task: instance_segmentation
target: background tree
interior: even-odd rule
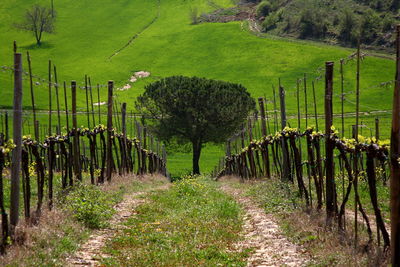
[[[202,147],[205,143],[212,142],[216,143],[224,142],[239,128],[250,112],[255,106],[255,102],[246,89],[241,85],[195,77],[172,76],[161,80],[146,86],[144,94],[138,97],[137,104],[138,109],[148,115],[153,120],[152,128],[159,137],[164,140],[170,140],[173,136],[192,144],[193,154],[193,174],[200,174],[199,161]]]
[[[21,23],[14,25],[18,28],[24,30],[29,31],[33,33],[36,39],[37,44],[40,46],[43,32],[50,33],[54,33],[54,29],[55,15],[53,10],[44,6],[36,5],[27,10],[26,10],[24,19]]]
[[[358,23],[354,14],[352,10],[346,8],[343,12],[340,22],[339,29],[340,34],[339,36],[342,42],[347,43],[353,43],[358,38],[355,36],[355,32],[358,27]]]

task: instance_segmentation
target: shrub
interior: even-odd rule
[[[71,192],[67,195],[65,200],[67,209],[70,210],[76,219],[81,222],[87,227],[94,229],[101,228],[107,226],[107,220],[110,219],[113,214],[114,210],[113,211],[114,198],[110,194],[103,191],[98,187],[93,185],[77,184]]]
[[[349,43],[353,42],[356,38],[355,34],[354,34],[357,28],[358,24],[355,16],[352,10],[346,9],[343,13],[339,29],[340,34],[339,36],[341,40],[347,43]]]
[[[276,13],[272,13],[268,16],[265,19],[262,24],[264,31],[267,31],[276,28],[276,24],[278,23],[280,19],[279,15],[279,11]]]
[[[324,37],[327,31],[327,23],[323,10],[318,8],[306,8],[302,13],[300,17],[300,36],[301,38],[312,37]]]
[[[382,20],[382,30],[385,32],[392,31],[393,29],[394,24],[395,26],[395,20],[389,15],[385,15],[385,16]]]
[[[269,15],[269,14],[272,10],[272,6],[270,2],[268,1],[263,1],[258,4],[256,11],[258,17],[265,17]]]
[[[380,31],[381,20],[379,16],[377,15],[372,11],[367,11],[364,15],[362,19],[360,28],[361,40],[366,43],[371,43],[375,40],[376,40]]]

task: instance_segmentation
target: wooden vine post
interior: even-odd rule
[[[355,210],[354,217],[354,226],[355,242],[354,244],[356,248],[358,244],[358,205],[359,201],[358,190],[358,178],[359,174],[358,167],[359,169],[358,162],[360,155],[357,145],[355,148],[354,161],[353,160],[354,181],[353,183],[354,187],[354,212]],[[354,128],[354,136],[356,143],[358,143],[359,115],[359,106],[360,84],[360,40],[359,38],[357,48],[357,61],[356,84],[356,122]]]
[[[330,226],[334,217],[336,209],[335,193],[334,168],[333,155],[334,145],[331,140],[330,137],[332,131],[331,129],[333,121],[332,99],[333,91],[333,74],[334,62],[326,62],[325,85],[325,132],[326,136],[325,140],[326,160],[326,203],[327,221],[327,225]]]
[[[128,164],[127,145],[127,140],[126,121],[126,104],[125,102],[121,104],[122,130],[122,147],[123,145],[121,156],[121,163],[123,172],[125,173],[129,172]]]
[[[391,258],[392,256],[391,262],[393,267],[400,267],[400,164],[399,160],[400,156],[400,24],[397,27],[397,38],[396,73],[394,92],[392,118],[392,124],[390,152],[391,166],[391,186],[390,184],[391,192]]]
[[[283,156],[282,169],[282,180],[289,181],[287,180],[292,181],[292,178],[290,170],[290,163],[288,145],[285,139],[285,137],[282,137],[282,152]],[[280,107],[281,111],[281,129],[283,130],[286,126],[287,118],[286,120],[285,92],[283,87],[279,86]]]
[[[106,171],[106,175],[107,181],[111,182],[112,170],[113,163],[112,152],[112,148],[113,128],[113,122],[112,118],[113,112],[113,85],[114,85],[113,81],[109,81],[108,84],[108,103],[107,124],[107,143],[106,164],[107,162]]]
[[[10,212],[10,216],[11,236],[13,235],[19,220],[19,208],[20,186],[20,173],[21,167],[22,145],[22,87],[23,89],[22,78],[23,73],[22,66],[22,55],[19,53],[14,53],[14,92],[13,115],[13,138],[15,147],[12,153],[11,180]]]
[[[72,97],[72,109],[73,129],[73,152],[74,170],[75,176],[77,180],[81,181],[82,179],[81,173],[80,158],[79,139],[77,123],[77,116],[76,95],[76,81],[72,81],[71,85]]]
[[[264,103],[264,100],[261,96],[258,100],[260,108],[261,124],[262,136],[263,138],[267,136],[266,117],[265,107]],[[269,156],[268,147],[266,144],[265,149],[266,150],[262,153],[265,169],[265,175],[269,178],[271,177],[270,170],[270,163]]]

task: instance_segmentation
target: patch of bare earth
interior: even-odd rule
[[[252,254],[248,259],[248,266],[305,266],[310,259],[305,253],[304,249],[288,241],[288,240],[282,233],[273,215],[265,213],[263,209],[259,208],[257,204],[248,197],[244,196],[242,190],[231,187],[229,184],[225,184],[221,187],[223,191],[231,195],[239,203],[243,206],[244,212],[244,239],[236,244],[236,248],[242,251],[248,249],[254,249]]]
[[[149,190],[127,194],[121,202],[114,206],[115,214],[109,222],[109,227],[104,229],[96,230],[72,257],[67,259],[67,266],[100,266],[100,262],[101,258],[107,257],[102,250],[108,240],[111,240],[112,237],[116,235],[118,231],[122,230],[126,227],[123,224],[128,218],[135,214],[135,209],[140,205],[146,202],[148,200],[138,197],[145,195]],[[166,184],[150,189],[152,190],[164,190],[168,188],[170,184]]]

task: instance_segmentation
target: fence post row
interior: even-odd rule
[[[304,97],[306,128],[304,132],[288,127],[286,111],[285,91],[279,80],[280,122],[278,122],[275,87],[272,96],[274,108],[274,125],[270,128],[276,130],[275,134],[267,133],[265,107],[264,98],[258,98],[260,120],[255,116],[249,117],[247,130],[242,126],[241,130],[229,139],[224,163],[218,162],[213,172],[216,178],[229,174],[238,175],[242,180],[273,176],[280,177],[282,181],[293,182],[293,174],[296,173],[299,196],[305,198],[307,207],[312,207],[312,190],[316,191],[318,211],[325,205],[326,211],[326,226],[333,227],[336,222],[341,233],[346,233],[346,205],[354,188],[354,216],[350,216],[354,221],[354,236],[352,240],[355,246],[363,239],[359,238],[359,226],[364,223],[369,237],[368,246],[376,237],[378,247],[383,246],[384,251],[391,247],[391,258],[392,266],[400,266],[400,81],[400,24],[397,28],[396,57],[396,78],[394,92],[390,149],[388,144],[382,141],[380,130],[380,118],[374,118],[375,137],[371,132],[370,138],[359,138],[358,130],[361,126],[360,137],[364,126],[359,124],[360,76],[361,53],[359,45],[357,49],[356,98],[356,119],[352,134],[354,140],[344,138],[345,130],[344,102],[345,98],[344,85],[344,73],[345,59],[340,59],[341,119],[341,128],[338,132],[333,126],[333,82],[334,62],[325,62],[325,95],[324,114],[325,128],[324,133],[319,132],[316,90],[316,82],[320,77],[311,82],[314,109],[315,127],[308,127],[308,107],[306,76],[304,74]],[[386,170],[391,167],[391,235],[388,233],[380,207],[377,185],[379,179],[383,186],[386,186]],[[373,214],[369,215],[364,208],[358,192],[358,180],[361,175],[365,178],[369,192],[370,204],[373,209]],[[299,129],[301,124],[300,103],[300,80],[297,80],[297,118]],[[307,143],[306,161],[302,162],[301,137],[306,137]],[[335,172],[338,168],[340,173],[342,190],[338,191],[338,185],[335,180]],[[373,216],[376,224],[376,236],[372,234],[369,216]],[[308,189],[303,181],[302,174],[305,166],[308,174]],[[271,154],[273,165],[269,170],[269,158]],[[231,142],[237,154],[233,154],[230,148]],[[341,204],[336,194],[342,194]],[[261,135],[260,139],[256,141],[252,138]],[[362,220],[358,219],[358,213],[362,214]],[[338,156],[333,155],[335,150],[339,152]],[[262,165],[259,160],[260,152],[262,157]],[[249,145],[244,144],[248,138]],[[321,147],[322,140],[326,144]],[[238,150],[238,144],[242,149]]]

